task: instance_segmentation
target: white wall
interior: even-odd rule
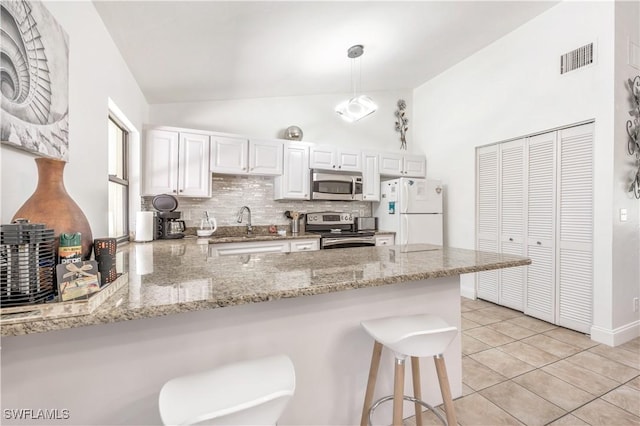
[[[336,105],[350,95],[346,93],[306,96],[244,99],[221,101],[169,104],[154,104],[150,106],[150,122],[156,125],[164,125],[242,134],[252,136],[270,138],[281,138],[285,129],[291,125],[296,125],[303,129],[303,141],[360,147],[374,150],[399,151],[400,142],[399,133],[395,131],[395,112],[397,108],[397,100],[404,99],[407,103],[407,112],[412,113],[412,93],[409,89],[396,91],[366,92],[378,104],[379,109],[371,115],[355,123],[348,123],[341,119],[334,111]],[[413,123],[410,122],[407,136],[409,152],[419,152],[414,142]]]
[[[626,81],[640,74],[640,69],[629,65],[629,41],[640,46],[640,2],[616,2],[615,11],[615,81],[614,85],[615,103],[614,150],[614,179],[612,184],[613,198],[612,210],[613,220],[613,248],[612,255],[613,263],[612,328],[616,329],[634,323],[636,328],[640,327],[640,312],[632,312],[632,302],[634,297],[640,297],[640,270],[638,264],[640,257],[640,202],[627,192],[631,178],[635,171],[632,165],[633,157],[628,154],[626,146],[627,139],[626,122],[631,118],[628,113],[631,107],[629,90],[626,85]],[[620,219],[620,209],[626,209],[628,220],[624,223]]]
[[[475,231],[475,147],[590,119],[595,119],[594,240],[594,275],[595,287],[594,325],[612,330],[612,209],[614,177],[613,146],[614,2],[562,2],[496,42],[414,90],[414,116],[416,144],[423,148],[428,160],[427,177],[443,179],[447,192],[448,223],[445,230],[446,240],[450,245],[474,249]],[[590,42],[596,42],[596,63],[592,66],[577,70],[563,76],[559,75],[559,56]],[[462,282],[465,294],[474,293],[472,275]]]
[[[148,116],[148,106],[143,95],[91,2],[46,2],[45,5],[69,36],[69,105],[70,152],[69,161],[65,169],[65,185],[68,192],[84,212],[90,223],[94,238],[108,235],[107,148],[107,132],[108,98],[112,100],[137,128],[141,129]],[[37,181],[37,173],[33,155],[9,148],[3,145],[1,149],[2,181],[0,223],[8,223],[18,209],[34,191]]]

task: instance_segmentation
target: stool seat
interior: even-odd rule
[[[244,361],[226,365],[213,369],[172,379],[165,383],[160,392],[159,399],[159,408],[162,421],[164,425],[188,425],[201,423],[230,425],[234,424],[275,425],[295,389],[295,373],[292,361],[285,355],[267,357]]]
[[[430,408],[446,425],[453,426],[457,424],[443,353],[458,333],[457,327],[449,325],[443,318],[429,314],[417,314],[415,315],[395,316],[362,321],[361,326],[375,339],[361,419],[361,426],[370,425],[373,412],[382,403],[393,400],[393,426],[401,426],[403,422],[403,400],[409,400],[415,402],[416,426],[422,426],[422,407]],[[421,399],[420,372],[419,357],[433,357],[446,415],[446,419]],[[394,390],[392,395],[381,398],[374,402],[373,398],[383,346],[395,352]],[[414,397],[404,396],[405,358],[411,357],[412,380]]]
[[[440,317],[428,314],[417,314],[415,315],[386,317],[361,322],[362,327],[377,341],[394,351],[398,355],[418,357],[441,355],[457,334],[457,328],[450,325]]]

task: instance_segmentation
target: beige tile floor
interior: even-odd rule
[[[484,301],[462,298],[463,396],[454,401],[459,424],[464,426],[479,425],[640,425],[640,337],[614,348],[594,342],[588,336],[526,316],[519,312]],[[424,412],[424,425],[441,425],[431,412]],[[415,417],[404,420],[407,426],[415,426]]]

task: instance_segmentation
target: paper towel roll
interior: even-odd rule
[[[135,241],[143,242],[148,241],[152,241],[154,236],[155,226],[155,220],[153,212],[144,211],[142,212],[136,212],[136,226]]]

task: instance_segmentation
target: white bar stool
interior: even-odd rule
[[[295,373],[292,361],[286,355],[279,355],[230,364],[210,370],[172,379],[164,384],[159,394],[159,410],[163,425],[192,425],[196,424],[219,425],[275,425],[295,390]]]
[[[402,426],[403,416],[403,399],[415,402],[416,426],[422,426],[421,406],[431,409],[445,424],[452,426],[457,424],[444,358],[442,354],[457,334],[457,328],[446,323],[442,318],[427,314],[387,317],[361,322],[362,326],[375,340],[360,426],[366,426],[370,424],[373,411],[382,403],[393,399],[393,426]],[[434,360],[446,414],[446,423],[440,413],[421,400],[421,395],[419,365],[419,357],[432,356]],[[394,394],[380,399],[372,403],[380,360],[383,345],[395,352]],[[411,359],[414,397],[404,396],[404,388],[405,360],[409,355]]]

